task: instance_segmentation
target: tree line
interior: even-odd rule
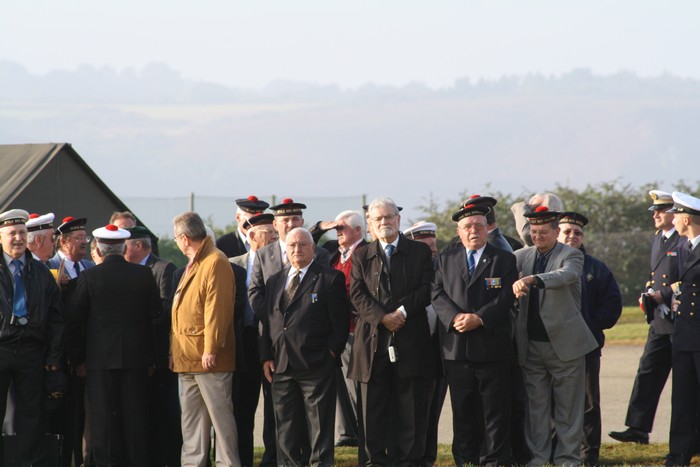
[[[616,180],[589,185],[580,189],[557,183],[553,189],[545,191],[556,193],[563,201],[567,211],[576,211],[588,217],[589,223],[585,229],[584,245],[587,252],[603,261],[613,272],[620,288],[625,305],[636,305],[640,294],[648,278],[650,267],[650,249],[654,231],[652,213],[648,209],[652,203],[648,191],[655,189],[686,192],[697,197],[700,193],[700,181],[693,185],[681,180],[674,185],[653,182],[637,186]],[[418,209],[426,215],[421,219],[432,222],[438,226],[438,244],[441,249],[456,235],[456,226],[451,217],[461,203],[475,193],[463,191],[459,196],[440,205],[431,195]],[[492,190],[488,184],[478,195],[491,196],[497,199],[496,220],[503,233],[520,241],[515,229],[515,223],[510,208],[515,202],[526,201],[536,192],[523,189],[519,196]]]

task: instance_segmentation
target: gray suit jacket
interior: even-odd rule
[[[582,252],[557,242],[549,259],[545,273],[538,275],[545,287],[539,291],[540,315],[555,353],[563,361],[570,361],[578,358],[597,348],[598,344],[585,322],[581,313],[581,288],[580,279],[584,261]],[[519,298],[519,311],[516,322],[516,339],[520,364],[524,364],[528,346],[527,317],[530,295]],[[517,266],[521,278],[530,275],[534,268],[537,250],[534,246],[515,251]]]
[[[275,242],[257,250],[250,283],[248,290],[248,296],[250,304],[258,319],[263,319],[265,312],[264,308],[265,300],[265,285],[270,277],[284,268],[281,251],[281,247],[279,242]],[[324,266],[330,266],[328,251],[316,245],[315,250],[315,261]]]

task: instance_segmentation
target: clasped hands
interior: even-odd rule
[[[453,318],[452,325],[455,330],[461,333],[464,333],[475,329],[479,327],[483,324],[479,316],[473,313],[459,313]]]

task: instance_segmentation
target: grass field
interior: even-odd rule
[[[614,444],[603,444],[600,454],[600,465],[619,466],[641,466],[664,465],[664,456],[668,453],[668,444],[652,444],[648,445],[624,444],[616,443]],[[357,466],[357,448],[335,448],[335,466],[342,467]],[[450,445],[442,444],[439,448],[436,466],[455,466],[452,458]],[[255,465],[260,462],[262,455],[262,447],[255,451]],[[692,464],[697,466],[700,462],[700,457],[695,457]]]
[[[605,331],[606,338],[605,345],[643,345],[646,341],[649,325],[647,324],[643,313],[639,307],[624,307],[622,314],[616,325],[612,328]]]

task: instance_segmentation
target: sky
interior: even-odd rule
[[[555,0],[502,1],[326,0],[244,1],[220,0],[131,0],[109,1],[79,0],[5,0],[0,17],[0,59],[21,62],[31,73],[42,74],[55,69],[72,70],[82,65],[139,71],[152,62],[164,62],[188,79],[241,87],[258,88],[280,79],[354,88],[368,83],[402,85],[418,81],[435,88],[448,87],[458,78],[480,79],[527,73],[561,74],[576,68],[588,68],[598,75],[630,70],[644,77],[666,73],[700,79],[700,62],[690,55],[700,43],[700,1],[684,0],[670,2],[642,0],[571,1]]]

